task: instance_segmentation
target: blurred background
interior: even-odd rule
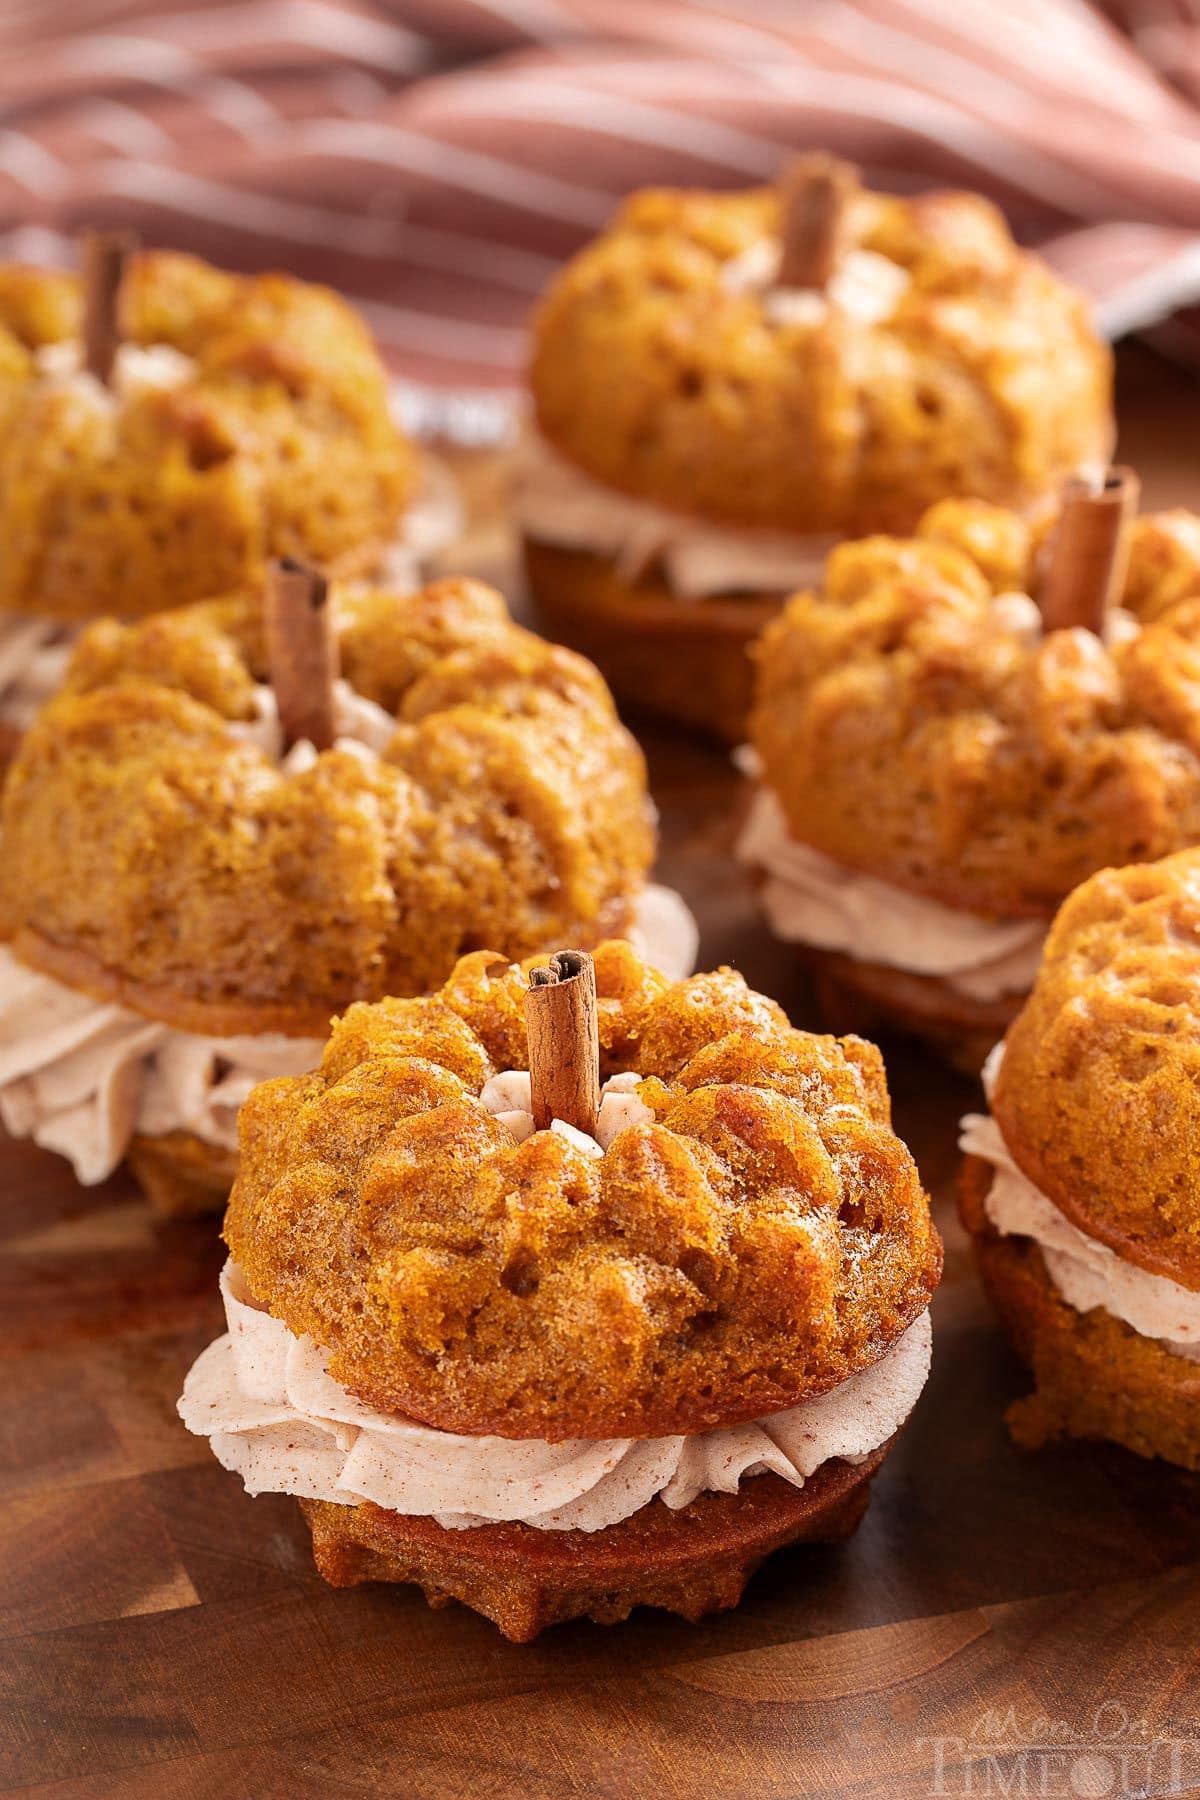
[[[1176,359],[1200,364],[1200,186],[1200,0],[753,0],[179,0],[2,0],[0,7],[0,256],[55,264],[73,260],[73,235],[84,225],[131,224],[148,243],[188,248],[236,269],[279,267],[338,286],[368,314],[399,383],[409,422],[467,439],[497,432],[522,369],[524,317],[555,265],[597,230],[627,190],[648,183],[736,186],[771,180],[790,153],[820,144],[860,162],[870,182],[902,191],[943,184],[981,189],[1002,205],[1017,232],[1092,295],[1108,335],[1147,334]]]

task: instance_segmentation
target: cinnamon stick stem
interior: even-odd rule
[[[109,384],[116,355],[121,341],[118,317],[118,298],[126,262],[137,244],[133,233],[90,231],[83,238],[81,259],[84,292],[83,349],[85,369],[105,385]]]
[[[327,582],[319,572],[288,557],[274,562],[269,569],[264,604],[264,617],[268,663],[286,750],[300,740],[309,740],[318,751],[332,747],[335,738],[334,683],[337,673],[337,653],[331,625]]]
[[[781,214],[781,258],[777,284],[782,287],[824,291],[844,254],[849,201],[860,185],[856,167],[825,153],[814,153],[795,159],[785,171],[780,183]]]
[[[535,967],[530,973],[525,1005],[534,1130],[547,1130],[555,1118],[587,1134],[594,1135],[600,1103],[599,1050],[595,970],[591,955],[579,950],[562,950],[553,955],[546,966]]]
[[[1046,632],[1082,627],[1102,638],[1108,609],[1120,599],[1128,567],[1130,525],[1138,506],[1140,483],[1133,470],[1123,467],[1110,467],[1095,475],[1080,474],[1070,477],[1064,487],[1061,513],[1050,544],[1048,565],[1040,587],[1039,604]]]

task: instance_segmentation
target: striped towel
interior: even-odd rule
[[[460,404],[510,389],[519,376],[525,315],[555,265],[601,226],[622,194],[641,183],[736,185],[768,180],[796,149],[824,144],[861,163],[869,181],[904,192],[939,183],[983,189],[1004,206],[1016,230],[1094,297],[1102,327],[1111,335],[1167,322],[1170,344],[1200,360],[1200,257],[1200,0],[798,0],[280,0],[4,0],[0,8],[0,254],[53,263],[71,259],[71,235],[86,224],[130,224],[150,243],[182,246],[238,269],[278,266],[338,285],[368,313],[391,364],[416,395],[456,390]]]

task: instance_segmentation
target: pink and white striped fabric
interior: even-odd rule
[[[426,389],[505,390],[519,377],[526,312],[557,262],[598,229],[624,191],[645,183],[739,185],[767,179],[798,148],[826,144],[860,162],[872,182],[902,190],[944,183],[984,189],[1004,206],[1016,228],[1094,296],[1103,327],[1114,335],[1173,317],[1173,342],[1200,352],[1200,323],[1184,310],[1200,297],[1200,0],[851,0],[258,0],[4,0],[0,10],[0,255],[52,262],[70,259],[72,234],[88,223],[131,223],[148,242],[183,246],[240,269],[280,266],[337,284],[366,310],[398,375]]]

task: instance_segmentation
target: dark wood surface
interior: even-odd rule
[[[879,1478],[866,1523],[847,1547],[780,1554],[755,1578],[739,1611],[695,1626],[648,1612],[617,1628],[570,1625],[516,1648],[467,1610],[430,1611],[412,1589],[330,1590],[316,1577],[297,1504],[281,1497],[251,1500],[177,1421],[173,1405],[189,1362],[221,1327],[215,1282],[222,1255],[214,1223],[157,1224],[124,1176],[84,1192],[55,1157],[5,1143],[0,1208],[0,1790],[63,1800],[105,1795],[201,1800],[272,1796],[753,1796],[1200,1793],[1200,1480],[1104,1446],[1064,1446],[1027,1456],[1009,1445],[1001,1415],[1024,1381],[981,1302],[951,1206],[957,1115],[974,1100],[973,1087],[900,1044],[887,1047],[899,1127],[914,1148],[948,1242],[946,1281],[935,1302],[935,1371],[915,1416]],[[733,961],[804,1023],[816,1023],[803,981],[758,924],[747,884],[729,859],[738,784],[716,752],[646,734],[664,836],[663,873],[690,897],[703,923],[703,962]],[[1145,355],[1123,362],[1124,454],[1142,464],[1150,504],[1200,502],[1196,387]],[[494,475],[480,464],[467,477],[486,514]]]

